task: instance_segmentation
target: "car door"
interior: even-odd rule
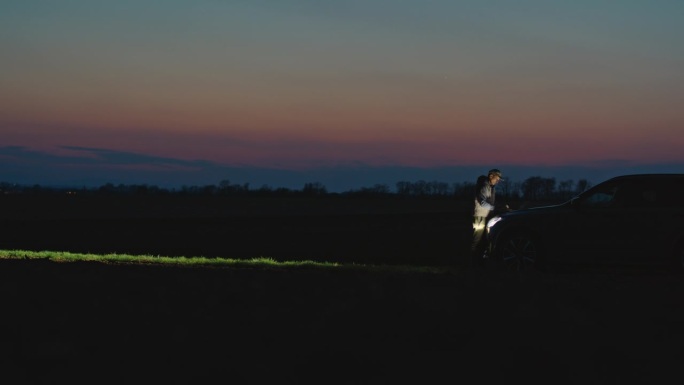
[[[566,237],[564,244],[565,254],[572,262],[585,263],[609,263],[615,260],[616,256],[619,252],[618,248],[622,248],[619,242],[624,226],[621,222],[623,214],[614,202],[620,183],[604,183],[589,191],[573,203],[573,208],[564,224]]]
[[[652,248],[662,242],[662,227],[658,226],[662,219],[663,212],[656,207],[654,198],[658,195],[658,186],[645,180],[639,180],[627,181],[619,186],[616,192],[613,204],[616,211],[616,223],[614,227],[613,242],[612,248],[615,254],[615,262],[631,264],[645,262],[651,252],[656,251]]]
[[[633,230],[627,243],[630,247],[629,253],[625,253],[625,257],[628,262],[642,263],[656,263],[667,262],[672,256],[672,250],[674,243],[681,239],[684,229],[682,222],[684,218],[682,210],[684,203],[678,198],[684,196],[684,187],[681,179],[667,178],[656,179],[654,176],[653,180],[646,180],[636,185],[638,199],[633,202],[633,207],[630,208],[628,220],[633,224]]]
[[[684,238],[683,215],[684,203],[679,199],[684,191],[681,179],[666,180],[656,177],[639,177],[612,180],[596,186],[573,201],[571,205],[572,209],[563,221],[563,237],[557,244],[563,258],[571,262],[635,264],[661,263],[672,257],[674,244]]]

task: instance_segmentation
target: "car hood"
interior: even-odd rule
[[[552,215],[561,211],[567,211],[570,206],[569,202],[560,204],[535,207],[520,209],[507,212],[500,215],[501,217],[506,218],[513,218],[521,216],[531,216]]]

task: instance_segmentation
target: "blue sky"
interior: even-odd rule
[[[316,176],[350,188],[368,185],[371,178],[411,180],[446,170],[458,182],[478,170],[494,167],[521,171],[521,178],[538,174],[561,174],[574,169],[573,180],[589,172],[597,177],[634,170],[683,170],[684,114],[679,101],[684,99],[683,1],[449,1],[445,0],[285,1],[250,0],[240,1],[12,1],[0,4],[0,48],[4,54],[0,79],[0,180],[21,183],[98,183],[102,180],[125,183],[147,178],[173,185],[218,183],[222,178],[250,184],[299,184]],[[336,175],[333,170],[356,170]]]

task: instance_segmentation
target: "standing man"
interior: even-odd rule
[[[490,169],[487,176],[482,175],[478,177],[475,189],[473,220],[473,235],[470,252],[470,266],[481,266],[486,255],[486,240],[484,236],[486,223],[492,213],[495,209],[495,187],[498,182],[503,180],[501,171],[497,169]]]

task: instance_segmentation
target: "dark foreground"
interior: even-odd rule
[[[6,384],[86,383],[91,384],[169,383],[292,384],[357,384],[516,383],[533,381],[558,384],[683,383],[684,335],[684,276],[654,271],[580,270],[539,274],[522,274],[461,269],[457,259],[467,253],[470,234],[469,205],[445,200],[210,199],[49,197],[2,196],[0,200],[0,248],[33,250],[245,258],[303,259],[368,264],[408,264],[444,267],[443,274],[374,273],[369,271],[225,269],[132,266],[1,259],[0,375]]]
[[[1,260],[0,265],[2,292],[1,342],[3,383],[85,383],[108,384],[150,383],[319,384],[356,384],[517,383],[530,381],[561,384],[680,383],[684,377],[680,368],[684,354],[684,277],[654,271],[580,271],[526,274],[452,269],[440,274],[376,273],[367,271],[289,270],[188,268],[17,260]]]
[[[80,253],[116,253],[142,255],[223,257],[244,259],[266,257],[278,260],[309,260],[354,263],[443,265],[453,263],[454,258],[467,250],[471,229],[469,204],[448,199],[356,199],[334,198],[203,197],[37,196],[0,196],[0,249],[43,250],[68,251]]]

